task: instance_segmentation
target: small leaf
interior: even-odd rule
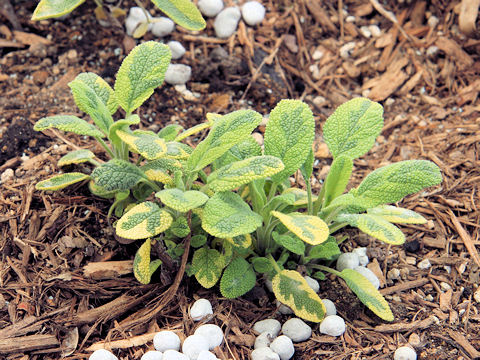
[[[217,169],[234,162],[242,160],[256,156],[262,155],[262,150],[260,146],[257,142],[252,136],[248,136],[245,140],[238,144],[234,146],[218,159],[215,162],[215,168]]]
[[[190,232],[190,230],[187,219],[183,216],[181,216],[174,220],[174,221],[170,227],[169,230],[176,236],[180,238],[184,238],[187,237]]]
[[[325,182],[325,195],[324,206],[328,206],[332,200],[343,194],[348,183],[352,172],[353,166],[353,161],[349,158],[343,155],[341,155],[333,161]]]
[[[103,188],[96,185],[94,181],[90,180],[88,184],[89,188],[89,189],[93,195],[108,199],[114,198],[116,193],[115,191],[108,191]]]
[[[255,286],[256,280],[256,275],[249,263],[244,259],[240,257],[236,257],[227,267],[224,272],[220,282],[220,290],[222,295],[227,298],[236,298],[243,295],[249,291]]]
[[[281,100],[270,114],[269,120],[266,127],[264,141],[265,155],[271,155],[281,159],[285,166],[284,170],[271,177],[275,183],[280,183],[293,174],[303,165],[310,152],[314,139],[315,123],[312,112],[308,105],[298,100]]]
[[[139,107],[142,103],[152,95],[154,90],[163,83],[165,74],[171,59],[171,53],[168,46],[154,41],[149,41],[135,47],[123,61],[121,66],[117,74],[114,88],[116,97],[121,107],[129,114]]]
[[[308,321],[319,322],[323,320],[326,312],[325,306],[319,297],[298,272],[291,270],[282,270],[273,277],[272,282],[273,291],[277,299],[282,303],[290,307],[298,317],[302,318]]]
[[[176,136],[180,133],[179,132],[183,130],[183,126],[176,124],[170,124],[168,125],[167,125],[157,133],[158,136],[168,142],[169,141],[174,141]]]
[[[156,6],[176,23],[181,26],[188,30],[198,31],[203,29],[206,27],[206,23],[201,14],[197,8],[194,3],[189,0],[151,0]]]
[[[343,155],[353,160],[365,154],[373,145],[376,138],[381,132],[383,125],[383,109],[381,105],[366,98],[354,98],[338,107],[335,111],[327,120],[323,128],[324,139],[334,158]]]
[[[64,131],[76,133],[76,134],[102,138],[105,137],[103,133],[93,125],[89,124],[84,120],[74,116],[68,115],[59,115],[43,118],[37,121],[34,126],[34,130],[38,131],[42,131],[47,129],[54,128]]]
[[[165,155],[166,158],[174,159],[183,160],[187,159],[189,157],[193,150],[191,147],[185,144],[178,142],[171,141],[166,144],[167,148],[167,151]]]
[[[287,234],[281,235],[276,232],[273,232],[272,235],[273,238],[276,243],[282,246],[291,252],[298,255],[302,255],[303,256],[305,252],[305,244],[302,240],[295,236],[285,235]]]
[[[134,114],[132,114],[125,119],[119,120],[115,122],[110,126],[109,131],[108,137],[111,142],[118,148],[121,148],[122,144],[122,140],[118,137],[117,132],[118,130],[129,131],[130,131],[129,126],[131,125],[135,125],[140,123],[140,119],[138,115]]]
[[[90,178],[90,176],[82,173],[76,172],[71,173],[67,173],[56,175],[45,180],[39,182],[34,186],[38,190],[50,190],[54,191],[59,190],[71,185],[82,181]]]
[[[79,150],[73,151],[65,155],[61,158],[58,160],[57,165],[59,166],[63,166],[73,164],[77,164],[86,162],[94,158],[95,157],[94,153],[89,150],[85,149],[81,149]]]
[[[67,14],[74,10],[77,7],[82,4],[86,0],[41,0],[37,6],[32,16],[32,20],[37,21],[46,19],[59,17]]]
[[[154,160],[158,159],[164,155],[167,151],[167,146],[164,140],[155,135],[143,134],[132,134],[119,130],[116,132],[120,139],[126,143],[129,147],[132,152],[138,153],[148,160]]]
[[[339,275],[347,284],[350,289],[357,295],[361,302],[365,305],[377,315],[384,320],[389,321],[393,321],[394,317],[388,304],[381,294],[372,284],[369,280],[359,273],[351,269],[344,269]]]
[[[281,201],[290,204],[290,201],[292,195],[293,195],[294,202],[290,205],[298,206],[302,206],[307,204],[308,202],[308,196],[307,191],[297,188],[291,187],[286,189],[285,189],[280,197]],[[312,196],[312,201],[315,201],[317,198],[317,196]],[[282,197],[284,195],[287,197]]]
[[[206,244],[207,240],[207,237],[204,235],[195,235],[191,237],[191,241],[190,244],[193,248],[197,248],[201,247]]]
[[[143,179],[146,179],[146,175],[136,166],[126,161],[118,159],[113,159],[99,166],[93,171],[91,175],[96,184],[108,191],[119,191],[128,190],[134,186]]]
[[[387,221],[392,223],[415,224],[424,224],[428,221],[424,217],[414,211],[398,207],[387,205],[380,205],[374,208],[367,209],[367,213],[371,215],[375,215],[381,217]]]
[[[234,246],[238,248],[249,248],[252,244],[252,238],[250,234],[245,234],[243,235],[235,236],[235,237],[225,239],[229,242]]]
[[[405,241],[405,236],[401,230],[397,227],[386,220],[379,216],[367,214],[342,214],[337,217],[336,221],[341,222],[346,222],[351,226],[356,227],[367,234],[386,243],[394,245],[402,245]]]
[[[271,214],[280,220],[288,229],[302,240],[312,245],[317,245],[328,239],[329,231],[327,224],[317,216],[305,215],[301,213],[294,213],[286,214],[276,211],[272,211]]]
[[[161,200],[165,205],[177,211],[184,213],[188,211],[202,206],[208,200],[208,196],[200,191],[192,190],[184,192],[182,190],[174,188],[176,189],[165,189],[158,192],[154,195]]]
[[[206,123],[201,123],[194,126],[190,128],[185,130],[179,134],[178,134],[174,140],[178,142],[188,137],[198,133],[203,130],[209,128],[212,124],[208,122],[204,122]]]
[[[309,180],[313,172],[313,166],[315,158],[314,156],[313,149],[310,149],[310,151],[305,161],[301,167],[300,166],[300,170],[305,181]]]
[[[308,258],[315,259],[320,259],[329,261],[334,260],[338,257],[341,253],[336,240],[334,236],[329,236],[327,240],[321,244],[315,246],[311,248],[308,254]]]
[[[145,174],[149,180],[160,182],[164,184],[173,184],[173,179],[171,175],[169,175],[173,173],[177,170],[181,169],[181,165],[179,161],[176,160],[163,158],[148,162],[148,163],[140,167],[140,168]]]
[[[249,206],[238,194],[230,192],[219,192],[209,199],[205,205],[202,218],[202,227],[207,233],[220,238],[231,238],[240,235],[248,234],[252,232],[262,225],[262,217],[258,214],[252,211]]]
[[[137,250],[134,260],[133,267],[135,277],[140,283],[145,284],[149,284],[151,280],[151,277],[153,274],[162,263],[161,260],[150,261],[151,244],[151,240],[147,239],[143,245]]]
[[[225,191],[232,190],[242,185],[250,183],[251,181],[271,176],[283,170],[284,166],[281,160],[273,156],[258,156],[231,163],[213,172],[207,179],[207,184],[215,191]]]
[[[252,261],[252,265],[253,265],[256,272],[263,273],[270,273],[273,269],[273,267],[269,259],[264,257],[254,257]]]
[[[133,38],[137,39],[143,37],[146,33],[147,32],[150,25],[150,23],[146,22],[140,22],[134,31],[132,35]]]
[[[214,286],[219,279],[223,269],[224,269],[225,265],[224,257],[215,249],[201,248],[196,250],[193,256],[192,261],[192,269],[198,282],[205,288],[210,288]]]
[[[105,80],[96,74],[91,72],[82,73],[77,76],[74,81],[82,82],[89,86],[102,101],[107,107],[109,111],[112,115],[117,111],[118,107],[118,103],[113,90]]]
[[[116,225],[116,231],[117,235],[127,239],[141,239],[155,236],[169,228],[173,222],[173,218],[169,213],[152,202],[143,202],[133,207],[120,218]]]

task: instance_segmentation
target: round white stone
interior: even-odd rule
[[[336,308],[334,303],[331,300],[327,299],[322,299],[322,301],[325,307],[326,311],[326,316],[335,315],[337,314]]]
[[[312,334],[312,328],[308,325],[302,320],[298,318],[291,318],[284,323],[282,327],[282,333],[288,337],[294,342],[301,342],[306,340],[310,338]]]
[[[89,360],[118,360],[118,359],[114,354],[109,351],[105,349],[100,349],[95,351],[90,355]]]
[[[365,267],[359,266],[358,266],[354,268],[354,272],[355,271],[359,273],[369,280],[376,289],[378,289],[380,286],[380,282],[376,275],[369,269]]]
[[[281,327],[281,324],[278,320],[274,319],[267,319],[256,322],[253,327],[253,330],[260,334],[264,332],[268,332],[274,336],[277,336],[280,331]]]
[[[184,47],[180,42],[176,41],[170,41],[166,44],[169,46],[172,56],[172,59],[177,60],[175,59],[180,59],[185,53],[186,51]]]
[[[400,347],[395,351],[394,356],[394,360],[415,360],[417,359],[417,355],[415,351],[410,347],[406,346],[402,346],[404,347]]]
[[[194,334],[196,335],[200,335],[206,338],[208,342],[209,348],[209,350],[213,350],[216,347],[222,344],[223,340],[223,333],[222,329],[218,326],[214,324],[206,324],[197,328]]]
[[[172,85],[180,85],[184,84],[190,80],[191,74],[191,67],[187,65],[181,64],[170,64],[167,69],[164,81]]]
[[[286,305],[283,304],[277,300],[276,301],[276,305],[278,308],[278,312],[284,315],[289,315],[294,313],[292,309]]]
[[[273,350],[268,347],[264,347],[253,350],[251,354],[251,359],[254,360],[280,360],[280,359],[279,355],[274,352],[273,351]]]
[[[268,332],[262,332],[256,339],[254,345],[254,349],[269,347],[272,341],[274,340],[275,336]]]
[[[213,314],[213,311],[212,306],[209,300],[205,299],[198,299],[192,306],[190,310],[190,315],[194,321],[198,321],[204,318],[205,316]]]
[[[260,3],[256,1],[249,1],[242,6],[242,16],[245,22],[250,26],[254,26],[262,22],[265,16],[265,7]]]
[[[151,30],[152,34],[158,37],[164,37],[168,35],[173,32],[175,26],[174,22],[170,19],[166,17],[162,17],[158,18],[153,18],[154,22],[152,24]]]
[[[214,29],[217,37],[222,38],[227,38],[231,36],[236,31],[241,15],[240,10],[236,7],[228,7],[220,12],[216,17],[214,23]]]
[[[199,10],[203,13],[202,14],[208,17],[213,17],[215,16],[223,9],[224,5],[222,0],[200,0],[198,3]]]
[[[359,265],[361,266],[365,266],[369,263],[369,259],[367,255],[367,248],[363,247],[361,247],[353,250],[352,252],[357,254],[359,258]]]
[[[201,335],[192,335],[187,337],[184,341],[182,346],[182,350],[183,354],[187,355],[191,360],[197,360],[198,356],[199,356],[200,352],[209,350],[209,344],[207,338]]]
[[[282,335],[278,337],[271,343],[270,347],[275,353],[279,355],[280,359],[281,360],[286,360],[290,359],[293,355],[295,351],[294,346],[292,340],[288,337],[284,335]]]
[[[273,292],[273,288],[272,281],[267,279],[265,282],[265,285],[267,289],[271,292]],[[263,136],[262,138],[262,143],[263,141]]]
[[[156,333],[153,339],[153,343],[155,350],[162,352],[169,350],[174,350],[178,351],[180,348],[180,339],[176,333],[172,331],[162,331],[157,333]]]
[[[218,359],[214,354],[209,351],[201,351],[198,356],[197,360],[218,360]]]
[[[147,351],[143,356],[142,354],[141,360],[162,360],[163,356],[163,353],[159,351]]]
[[[143,11],[143,9],[139,7],[131,7],[128,15],[125,21],[126,31],[129,36],[132,36],[135,30],[140,23],[148,22],[147,21],[147,20],[152,18],[150,14],[147,12]],[[152,25],[150,24],[148,29],[150,30]]]
[[[188,356],[179,352],[175,350],[168,350],[163,353],[163,355],[162,360],[190,360]]]
[[[339,336],[343,334],[345,332],[346,328],[344,320],[340,317],[336,315],[331,315],[324,318],[320,325],[320,332],[327,335],[334,336]]]
[[[342,271],[345,269],[353,269],[358,266],[359,266],[359,258],[357,254],[355,253],[342,253],[337,260],[336,267],[337,271]]]
[[[304,278],[309,286],[317,293],[319,292],[320,288],[319,282],[316,280],[308,276],[304,276]]]

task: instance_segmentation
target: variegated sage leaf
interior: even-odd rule
[[[59,17],[65,15],[69,13],[82,4],[86,0],[41,0],[34,11],[32,18],[32,20],[37,21],[46,19]]]
[[[107,82],[102,78],[96,74],[91,72],[85,72],[87,73],[82,73],[77,76],[74,81],[82,82],[89,86],[108,108],[110,114],[114,114],[118,108],[118,103],[113,90]]]
[[[92,172],[91,176],[97,185],[108,191],[119,191],[128,190],[134,186],[143,179],[147,179],[146,175],[136,166],[126,161],[118,159],[113,159],[99,166]]]
[[[188,158],[193,151],[193,149],[189,146],[179,142],[171,141],[166,143],[167,149],[165,156],[167,158],[180,160],[184,160]]]
[[[236,298],[242,296],[253,288],[256,282],[256,276],[252,267],[246,260],[241,257],[235,257],[226,268],[220,282],[220,290],[223,296],[227,298]]]
[[[163,138],[166,142],[173,141],[174,141],[176,137],[183,129],[184,128],[180,125],[176,124],[169,124],[162,128],[157,134],[160,138]]]
[[[142,155],[145,159],[150,160],[155,160],[160,158],[164,156],[167,151],[167,146],[164,140],[155,135],[153,135],[142,133],[143,134],[135,133],[137,134],[128,133],[124,131],[118,130],[117,134],[121,140],[125,142],[129,147],[131,151]]]
[[[329,233],[329,229],[326,223],[318,217],[316,216],[305,215],[301,213],[292,213],[286,214],[276,211],[272,211],[271,214],[280,220],[285,227],[302,240],[311,245],[317,245],[327,240]]]
[[[173,179],[171,175],[177,170],[181,169],[181,165],[179,161],[171,159],[164,158],[148,162],[148,163],[140,167],[140,168],[145,174],[149,180],[160,182],[164,184],[173,184]]]
[[[294,235],[292,236],[288,234],[280,234],[274,231],[272,234],[274,241],[278,244],[282,246],[291,252],[298,255],[302,255],[303,256],[305,252],[305,243],[299,238]]]
[[[251,157],[258,156],[262,155],[262,150],[260,146],[254,138],[252,135],[233,147],[218,159],[216,160],[215,164],[215,168],[217,169],[234,162],[246,159]]]
[[[225,239],[229,242],[234,246],[238,248],[249,248],[252,244],[252,238],[250,234],[245,234],[243,235],[235,236],[235,237]]]
[[[198,133],[210,127],[212,124],[208,122],[204,122],[196,125],[190,128],[185,130],[176,136],[175,141],[179,141],[183,140],[188,137]]]
[[[424,217],[417,213],[411,210],[394,206],[386,205],[380,205],[374,208],[367,209],[367,214],[379,216],[391,223],[418,224],[424,224],[428,221]]]
[[[158,198],[167,206],[177,211],[184,213],[196,208],[200,207],[207,202],[208,196],[202,192],[194,190],[185,191],[175,188],[173,189],[165,189],[158,192],[154,195]]]
[[[87,149],[81,149],[79,150],[73,151],[65,155],[61,158],[58,160],[57,165],[59,166],[63,166],[71,164],[77,164],[86,162],[94,158],[95,157],[94,153]]]
[[[345,190],[350,178],[352,172],[353,166],[353,160],[343,155],[340,155],[333,161],[329,172],[325,181],[325,191],[324,206],[328,206],[332,200],[341,195]]]
[[[212,287],[216,284],[220,277],[222,272],[225,267],[225,260],[223,256],[216,250],[203,247],[204,248],[197,249],[194,254],[192,260],[192,270],[197,280],[203,287],[208,289]]]
[[[134,259],[133,268],[135,277],[140,283],[145,284],[149,284],[151,280],[151,277],[158,268],[162,263],[161,260],[158,259],[152,262],[150,257],[151,247],[151,240],[147,239],[137,251]]]
[[[56,116],[46,117],[41,119],[36,122],[34,126],[34,130],[38,131],[42,131],[47,129],[54,128],[64,131],[68,132],[72,132],[80,135],[84,135],[101,138],[105,136],[100,130],[93,125],[86,122],[86,121],[75,116],[67,115],[58,115]]]
[[[188,30],[198,31],[203,29],[206,27],[206,23],[197,7],[196,7],[192,1],[188,0],[151,0],[157,7],[175,22],[179,25],[183,27]]]
[[[34,186],[38,190],[50,190],[54,191],[62,189],[66,187],[85,180],[90,178],[90,176],[79,172],[75,172],[73,173],[65,173],[53,176],[48,179],[39,182]]]

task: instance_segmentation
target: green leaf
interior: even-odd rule
[[[249,248],[252,244],[252,238],[250,234],[246,234],[242,235],[239,235],[232,238],[227,238],[226,240],[232,244],[234,246],[238,248],[245,248],[243,249]]]
[[[187,237],[190,232],[190,230],[187,219],[183,216],[181,216],[174,220],[174,221],[169,229],[174,235],[180,238],[184,238]]]
[[[194,126],[190,128],[185,130],[179,134],[178,134],[174,140],[178,142],[188,137],[198,133],[203,130],[209,128],[212,124],[208,122],[204,122],[206,123],[201,123]]]
[[[206,23],[201,14],[197,8],[194,3],[189,0],[151,0],[156,6],[176,23],[181,26],[188,30],[198,31],[203,29],[206,27]]]
[[[226,264],[224,258],[217,250],[203,247],[195,251],[192,260],[192,269],[198,282],[205,288],[211,288],[217,283]]]
[[[263,117],[260,114],[252,110],[239,110],[221,117],[215,121],[207,137],[201,142],[197,146],[190,156],[187,161],[187,166],[194,172],[199,171],[221,156],[235,145],[245,140],[260,123]]]
[[[208,196],[200,191],[192,190],[185,192],[179,189],[173,188],[175,189],[165,189],[158,192],[154,195],[158,198],[167,206],[177,211],[184,213],[196,208],[200,207],[207,202]]]
[[[262,225],[262,217],[258,214],[252,211],[249,206],[238,194],[230,192],[218,192],[206,202],[203,213],[202,220],[202,226],[205,231],[213,236],[221,238],[231,238],[240,235],[248,234],[252,232]]]
[[[151,240],[147,239],[143,245],[137,250],[134,260],[133,267],[135,277],[140,283],[145,284],[149,284],[151,280],[151,277],[158,268],[162,263],[161,260],[158,259],[152,262],[150,260],[151,244]]]
[[[273,156],[258,156],[231,163],[213,172],[207,179],[207,184],[215,191],[225,191],[232,190],[242,185],[250,183],[251,181],[271,176],[283,170],[284,166],[281,160]]]
[[[183,130],[183,126],[176,124],[169,124],[159,131],[157,135],[161,138],[168,142],[169,141],[174,141],[176,136],[180,133],[179,132]]]
[[[272,284],[273,291],[277,299],[282,303],[290,307],[297,316],[311,322],[321,322],[325,316],[326,310],[320,298],[308,284],[304,278],[298,272],[291,270],[282,270],[273,277]]]
[[[129,126],[131,125],[135,125],[140,123],[140,117],[136,114],[132,114],[125,119],[119,120],[115,122],[110,126],[109,130],[108,139],[118,148],[122,148],[122,141],[117,134],[117,131],[121,130],[126,131],[130,131]]]
[[[298,206],[306,205],[308,202],[308,195],[306,191],[302,189],[292,187],[284,190],[282,194],[278,197],[280,201],[291,205]],[[315,201],[317,198],[317,196],[312,196],[312,201]],[[290,204],[292,198],[293,202],[291,203]]]
[[[148,160],[154,160],[158,159],[164,155],[167,151],[167,146],[164,140],[155,135],[145,134],[133,134],[118,130],[117,134],[121,140],[125,142],[129,147],[132,152],[138,153]]]
[[[191,241],[190,244],[193,248],[197,248],[201,247],[206,244],[207,240],[207,237],[204,235],[195,235],[191,237]]]
[[[258,156],[262,155],[262,151],[261,147],[253,137],[249,135],[245,140],[238,144],[234,146],[228,151],[218,159],[216,160],[215,164],[215,168],[219,168],[234,162],[246,159],[251,157]]]
[[[147,178],[145,174],[136,166],[126,161],[118,159],[113,159],[95,168],[91,175],[96,184],[107,191],[121,191],[130,189],[143,179]]]
[[[328,239],[329,231],[327,224],[317,216],[305,215],[301,213],[294,213],[286,214],[276,211],[271,211],[272,215],[277,218],[293,233],[308,244],[315,245],[319,244]]]
[[[54,128],[64,131],[76,133],[76,134],[102,138],[106,136],[102,132],[93,125],[86,122],[86,121],[75,116],[67,115],[59,115],[43,118],[37,121],[34,126],[34,130],[38,131],[42,131],[47,129]]]
[[[74,81],[82,82],[92,89],[95,93],[107,107],[109,111],[109,113],[113,115],[117,111],[118,107],[118,103],[113,90],[107,82],[102,78],[96,74],[91,72],[85,72],[87,73],[82,73],[77,76]]]
[[[351,226],[356,227],[369,235],[386,243],[394,245],[402,245],[405,241],[405,236],[401,230],[397,227],[386,220],[379,216],[367,214],[342,214],[337,216],[336,222],[346,222]]]
[[[315,123],[312,112],[306,104],[298,100],[281,100],[271,112],[265,131],[264,142],[265,155],[271,155],[281,159],[285,166],[284,170],[271,177],[275,183],[280,183],[297,171],[304,163],[308,156],[313,144],[315,128]]]
[[[165,74],[171,59],[171,53],[167,45],[152,41],[149,41],[135,47],[124,60],[117,74],[114,88],[116,97],[121,107],[129,114],[139,107],[142,103],[152,95],[154,90],[163,83]]]
[[[45,180],[39,182],[34,186],[38,190],[53,190],[51,191],[59,190],[71,185],[82,181],[90,178],[90,176],[82,173],[76,172],[71,173],[67,173],[56,175]]]
[[[367,214],[379,216],[389,222],[393,223],[416,224],[424,224],[428,221],[424,217],[414,211],[398,207],[387,205],[381,205],[374,208],[368,209]]]
[[[227,267],[224,272],[220,282],[220,290],[222,295],[227,298],[236,298],[243,295],[249,291],[255,286],[256,280],[256,275],[249,263],[244,259],[240,257],[236,257]]]
[[[336,240],[334,236],[329,236],[327,240],[321,244],[312,247],[309,252],[307,259],[320,259],[329,261],[334,260],[338,257],[341,253]]]
[[[335,111],[327,120],[323,128],[324,139],[328,147],[334,158],[343,155],[351,159],[357,158],[363,155],[370,150],[381,131],[383,126],[383,109],[381,105],[366,98],[355,98],[337,107]]]
[[[94,158],[95,157],[94,153],[89,150],[85,149],[81,149],[79,150],[73,151],[65,155],[61,158],[58,160],[57,165],[59,166],[63,166],[73,164],[77,164],[86,162]]]
[[[350,289],[357,295],[361,302],[365,305],[377,315],[384,320],[389,321],[394,321],[394,316],[388,304],[381,294],[372,284],[369,280],[359,273],[351,269],[344,269],[339,275],[347,284]]]
[[[273,238],[276,243],[282,246],[291,252],[298,255],[302,255],[303,256],[305,252],[305,244],[302,240],[295,236],[286,235],[281,235],[277,232],[273,232],[272,235]]]
[[[166,211],[153,202],[143,202],[133,207],[120,218],[116,225],[116,231],[117,235],[127,239],[141,239],[155,236],[169,228],[173,221],[172,216]]]
[[[108,199],[114,198],[116,194],[116,192],[114,191],[107,191],[101,187],[97,186],[93,180],[90,180],[88,184],[89,188],[89,189],[93,195]]]
[[[300,166],[300,170],[305,181],[309,181],[310,178],[313,172],[313,166],[315,158],[314,156],[313,149],[310,149],[310,151],[305,161],[301,167]]]
[[[46,19],[59,17],[67,14],[74,10],[77,7],[82,4],[86,0],[41,0],[37,6],[32,16],[32,20],[37,21]]]
[[[325,191],[324,206],[328,206],[332,200],[343,194],[348,183],[352,172],[353,166],[353,160],[343,155],[342,155],[334,159],[324,185],[325,187]]]
[[[179,161],[171,159],[166,159],[164,158],[151,161],[144,165],[139,168],[144,172],[148,179],[152,181],[156,181],[164,184],[173,185],[173,179],[170,174],[175,172],[177,170],[181,169],[181,165]]]
[[[251,260],[253,265],[256,272],[263,273],[269,273],[273,270],[273,266],[269,259],[264,257],[256,257]]]
[[[188,158],[192,152],[193,150],[191,147],[185,144],[177,142],[171,141],[166,144],[167,148],[167,153],[166,151],[165,157],[172,159],[184,160]]]

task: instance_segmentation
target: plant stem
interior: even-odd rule
[[[307,193],[308,204],[307,207],[308,215],[314,215],[313,209],[312,194],[312,189],[310,179],[306,179]]]
[[[318,197],[314,204],[313,209],[313,214],[318,214],[318,212],[322,209],[323,205],[323,201],[325,194],[325,183],[323,183],[319,195],[318,193]]]
[[[276,272],[279,273],[282,271],[280,267],[279,267],[277,263],[271,254],[268,254],[266,257],[268,258]]]
[[[312,264],[311,267],[328,272],[337,276],[341,277],[341,273],[338,271],[334,269],[321,265],[316,264]]]
[[[273,182],[270,189],[267,199],[267,204],[275,195],[277,187],[277,183]]]
[[[98,137],[95,137],[95,138],[101,145],[104,148],[111,158],[115,158],[116,157],[112,151],[102,138]]]
[[[344,222],[340,222],[342,223],[333,223],[330,227],[329,225],[330,234],[332,234],[342,228],[348,225],[348,223]]]

